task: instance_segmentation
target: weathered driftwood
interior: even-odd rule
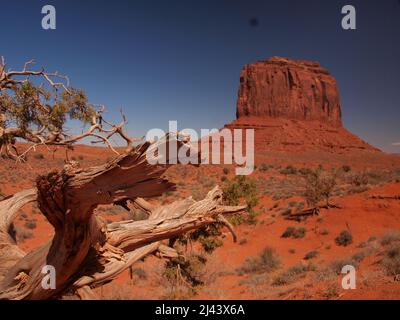
[[[320,211],[321,210],[317,207],[313,208],[306,209],[298,212],[297,212],[286,215],[285,219],[288,220],[298,221],[298,222],[306,220],[308,217],[316,215],[319,215]]]
[[[320,209],[330,209],[334,208],[341,209],[342,207],[338,205],[333,204],[329,204],[327,205],[310,208],[305,209],[298,212],[287,214],[285,218],[287,220],[291,220],[296,221],[298,222],[303,221],[312,216],[321,214],[320,213]]]
[[[371,199],[388,200],[400,200],[400,195],[371,195],[370,197]]]
[[[68,166],[61,172],[54,171],[37,179],[37,189],[20,192],[0,202],[0,299],[53,299],[68,294],[74,294],[81,298],[95,298],[90,289],[110,281],[137,261],[152,253],[157,253],[162,257],[175,257],[177,252],[164,244],[163,240],[175,238],[189,231],[214,223],[226,223],[222,215],[244,211],[245,207],[239,206],[231,207],[222,205],[222,191],[217,187],[210,191],[205,199],[197,202],[190,198],[160,207],[155,207],[142,198],[154,197],[174,188],[173,184],[161,177],[167,166],[149,165],[145,155],[151,144],[147,143],[101,166],[81,170],[76,163]],[[21,206],[36,200],[40,210],[54,228],[55,232],[53,239],[27,254],[20,250],[8,232]],[[147,213],[150,218],[140,221],[128,221],[108,224],[93,212],[98,205],[118,204],[128,208],[127,201],[132,201],[132,205]],[[43,274],[41,269],[46,265],[52,265],[56,271],[56,289],[45,289],[42,285]]]

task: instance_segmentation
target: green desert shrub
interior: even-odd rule
[[[236,176],[234,180],[227,181],[223,188],[223,196],[224,202],[228,205],[239,205],[240,199],[244,198],[250,207],[254,207],[258,202],[257,193],[257,189],[255,181],[245,176]]]
[[[212,252],[223,244],[221,240],[215,237],[211,237],[209,236],[207,237],[200,237],[199,240],[204,250],[208,253],[212,253]]]
[[[246,202],[248,214],[246,215],[235,215],[229,218],[230,222],[236,225],[243,223],[254,224],[257,222],[257,218],[258,214],[254,211],[254,207],[258,204],[259,200],[257,193],[257,188],[256,184],[254,180],[243,176],[237,176],[234,180],[226,181],[223,187],[223,200],[225,204],[230,205],[239,205],[241,200],[244,199]]]
[[[318,206],[321,201],[325,201],[326,205],[329,205],[329,201],[332,195],[337,184],[337,174],[335,173],[325,172],[321,169],[317,169],[312,171],[307,175],[305,177],[306,183],[304,195],[308,205],[314,207]]]
[[[205,252],[212,253],[214,250],[223,245],[223,242],[218,238],[221,234],[221,226],[216,224],[212,225],[209,225],[194,231],[187,236],[180,237],[179,240],[181,244],[187,244],[188,237],[193,241],[198,241],[201,245]]]

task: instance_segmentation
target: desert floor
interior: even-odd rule
[[[258,203],[252,210],[254,216],[233,220],[239,241],[233,242],[231,234],[223,227],[215,238],[218,244],[213,252],[207,252],[197,240],[176,243],[180,251],[188,257],[202,257],[200,265],[192,266],[190,270],[199,282],[194,285],[183,278],[179,279],[168,276],[168,266],[164,260],[151,256],[133,266],[131,275],[127,270],[111,283],[95,290],[102,299],[340,299],[400,299],[400,293],[400,258],[400,161],[393,157],[386,161],[376,161],[371,165],[361,165],[358,160],[351,164],[351,159],[332,161],[327,157],[316,160],[310,155],[310,162],[282,152],[279,157],[266,154],[257,158],[257,169],[248,179],[255,183]],[[166,176],[177,184],[177,190],[150,201],[161,204],[190,196],[200,199],[217,184],[222,186],[235,182],[234,167],[206,166],[195,167],[178,165],[170,168]],[[0,194],[5,196],[34,185],[37,175],[62,168],[66,155],[64,150],[40,148],[30,154],[27,163],[18,163],[0,158]],[[320,165],[328,172],[333,167],[343,169],[330,202],[341,208],[321,209],[320,213],[299,222],[286,219],[292,214],[307,206],[304,196],[305,182],[304,175],[305,169]],[[31,250],[52,237],[52,229],[35,205],[25,207],[15,223],[18,244],[25,250]],[[78,161],[85,167],[102,163],[114,155],[106,149],[80,145],[68,152],[68,158]],[[341,282],[344,275],[340,274],[341,266],[348,264],[356,266],[357,286],[355,290],[342,290]],[[103,207],[96,210],[109,221],[115,221],[131,219],[130,213],[119,207]],[[270,267],[263,265],[263,251],[273,255],[277,263]],[[343,230],[351,234],[352,240],[342,246],[336,239]],[[289,227],[301,229],[301,233],[286,237],[281,237]]]

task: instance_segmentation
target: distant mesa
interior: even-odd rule
[[[269,59],[244,66],[240,76],[240,84],[237,105],[237,118],[249,116],[267,117],[302,120],[317,120],[327,122],[335,126],[342,126],[341,111],[339,93],[335,78],[317,62],[290,59],[278,57],[273,57]]]
[[[317,62],[291,59],[279,57],[273,57],[266,60],[247,65],[241,70],[237,103],[236,120],[224,127],[230,129],[244,129],[251,128],[255,129],[255,153],[257,162],[266,161],[270,158],[279,159],[295,159],[300,162],[330,163],[337,165],[344,163],[362,163],[368,165],[377,165],[387,163],[388,155],[364,141],[344,128],[342,121],[342,112],[338,87],[335,78]]]

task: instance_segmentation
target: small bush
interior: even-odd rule
[[[272,285],[277,286],[286,285],[294,282],[299,279],[299,277],[305,273],[306,272],[315,270],[315,268],[314,267],[310,265],[308,266],[300,264],[291,267],[287,270],[278,274],[274,279],[272,283]]]
[[[293,238],[297,239],[302,238],[304,237],[306,233],[306,229],[303,227],[296,228],[294,227],[288,227],[283,233],[281,237],[284,238]]]
[[[309,260],[314,258],[318,256],[319,252],[318,254],[318,251],[313,250],[313,251],[308,252],[304,257],[305,260]]]
[[[226,183],[223,189],[223,196],[224,202],[228,205],[238,205],[241,198],[245,198],[247,203],[250,207],[254,207],[258,203],[257,193],[257,189],[256,185],[254,181],[244,176],[236,176],[235,179]]]
[[[328,287],[322,294],[323,297],[327,299],[331,299],[336,298],[339,296],[339,292],[337,286],[333,284],[329,286]]]
[[[329,230],[327,229],[323,229],[320,233],[321,235],[325,235],[324,236],[329,234]]]
[[[306,233],[306,229],[304,227],[300,227],[298,228],[297,228],[293,235],[293,238],[297,239],[304,238]]]
[[[400,232],[396,230],[390,230],[392,231],[388,231],[382,238],[380,242],[382,246],[386,246],[391,244],[396,241],[400,241]]]
[[[230,171],[229,168],[225,168],[227,167],[223,168],[223,172],[225,175],[229,174]]]
[[[353,260],[359,263],[360,262],[366,257],[366,252],[362,251],[358,251],[360,252],[355,253],[352,257]]]
[[[283,238],[288,238],[292,237],[292,236],[296,229],[295,227],[287,227],[287,228],[283,233],[281,236]]]
[[[366,186],[369,182],[369,180],[368,175],[364,172],[360,172],[362,173],[357,173],[352,175],[350,182],[353,186],[357,187]]]
[[[316,271],[315,276],[316,281],[321,282],[329,280],[332,280],[336,278],[336,273],[334,272],[329,268],[324,268]]]
[[[305,202],[299,202],[297,205],[297,209],[300,210],[304,209],[305,205]]]
[[[308,168],[301,168],[300,170],[299,168],[299,173],[304,176],[306,176],[312,173],[312,170]]]
[[[38,160],[43,160],[45,158],[43,154],[41,153],[37,153],[33,155],[34,158]]]
[[[306,186],[304,194],[308,205],[315,207],[323,200],[325,200],[326,205],[329,205],[329,201],[332,195],[337,184],[336,178],[336,173],[329,174],[324,172],[320,169],[316,170],[312,171],[305,177],[306,181]]]
[[[279,257],[274,249],[270,247],[266,247],[258,256],[246,259],[242,266],[237,270],[240,274],[245,273],[251,273],[270,272],[278,268],[281,262]]]
[[[351,171],[351,167],[348,165],[343,165],[342,168],[342,170],[346,173],[350,172]]]
[[[287,216],[291,214],[292,210],[293,209],[287,208],[285,208],[281,210],[281,215],[283,216]]]
[[[221,240],[217,238],[209,236],[207,237],[201,237],[200,236],[199,241],[204,249],[207,253],[212,253],[215,249],[219,247],[223,244]]]
[[[353,238],[351,233],[347,230],[343,230],[335,239],[336,244],[340,246],[347,246],[351,244],[353,242]]]
[[[265,172],[269,170],[269,169],[268,165],[264,164],[261,164],[260,168],[258,169],[262,172]]]
[[[359,261],[358,261],[352,257],[348,257],[343,259],[333,261],[330,265],[330,270],[331,270],[338,275],[342,273],[341,272],[344,266],[349,265],[356,267],[359,265]]]
[[[348,193],[351,194],[356,194],[365,192],[369,190],[369,187],[366,185],[363,185],[359,186],[352,186],[348,189]]]
[[[297,169],[291,165],[290,165],[285,168],[280,170],[279,172],[282,174],[288,175],[292,175],[297,174]]]
[[[380,263],[384,268],[385,269],[387,274],[393,276],[399,275],[400,273],[400,245],[398,244],[392,244],[387,247],[387,248],[384,253],[384,257],[380,262]]]
[[[189,235],[191,240],[195,241],[199,241],[203,248],[207,253],[211,253],[217,248],[223,245],[223,242],[217,237],[221,235],[220,231],[221,227],[220,225],[210,225],[194,231]],[[183,236],[178,239],[183,244],[187,244],[187,239],[189,238]]]
[[[206,259],[200,255],[179,255],[179,257],[167,261],[165,265],[164,275],[169,282],[176,286],[184,280],[184,283],[189,286],[191,290],[195,287],[202,284],[201,276],[204,271],[204,264],[206,263]]]
[[[296,207],[297,206],[297,202],[295,201],[290,201],[288,204],[289,207]]]

